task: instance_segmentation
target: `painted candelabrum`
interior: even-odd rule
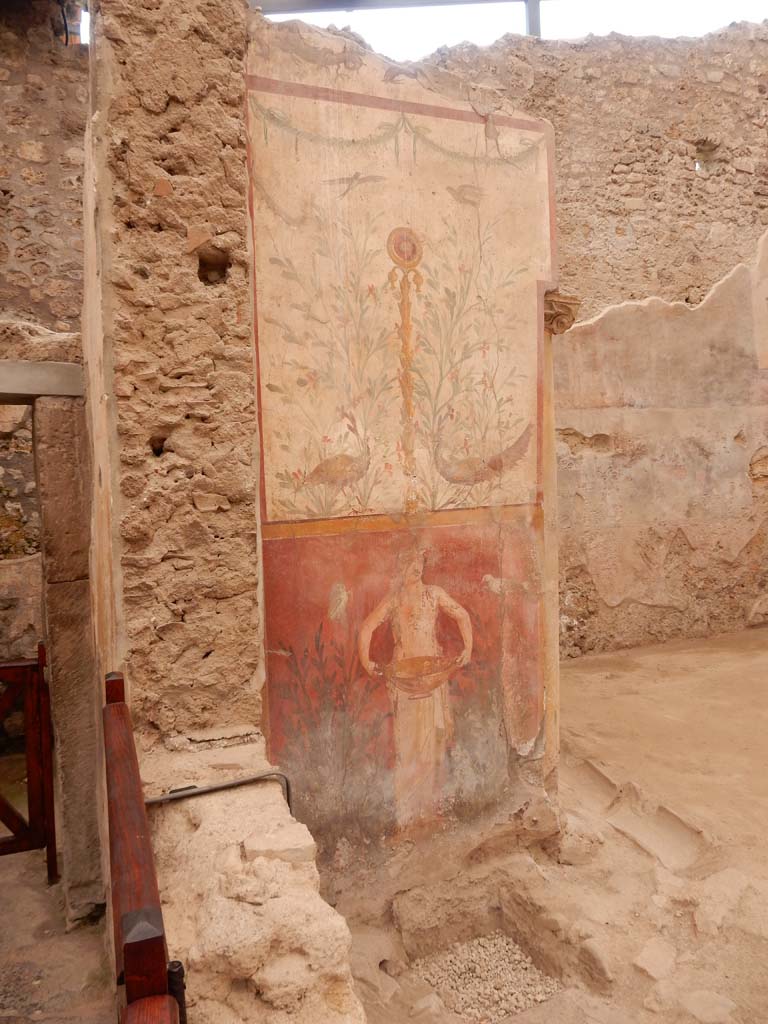
[[[423,255],[423,247],[414,231],[407,227],[398,227],[391,231],[387,240],[387,252],[394,264],[388,278],[390,286],[394,289],[399,287],[399,303],[400,321],[397,332],[401,342],[399,380],[403,401],[402,422],[403,426],[401,442],[406,480],[405,514],[411,514],[417,509],[415,451],[415,411],[413,377],[413,361],[414,357],[411,290],[412,285],[418,293],[424,283],[418,267]]]

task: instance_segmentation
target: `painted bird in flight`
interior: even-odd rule
[[[446,189],[454,200],[461,204],[478,208],[483,197],[484,193],[482,189],[472,184],[462,184],[456,187],[446,186]]]
[[[359,172],[355,172],[352,176],[332,179],[326,179],[323,183],[331,185],[342,185],[347,187],[340,193],[339,198],[344,198],[352,189],[364,184],[378,182],[386,180],[385,176],[375,175],[363,175]]]

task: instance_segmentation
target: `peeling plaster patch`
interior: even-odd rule
[[[531,588],[529,583],[506,579],[494,576],[490,574],[485,574],[482,581],[486,588],[492,593],[499,595],[514,593],[526,593],[530,592]]]
[[[587,450],[599,453],[610,453],[614,447],[613,439],[606,433],[597,433],[587,436],[572,428],[565,428],[556,430],[557,439],[563,441],[568,447],[572,455]]]
[[[332,622],[342,622],[346,620],[347,610],[350,594],[342,582],[335,582],[331,588],[329,600],[329,616]]]
[[[753,455],[750,461],[749,470],[749,474],[752,481],[761,485],[768,484],[768,446],[761,446]]]

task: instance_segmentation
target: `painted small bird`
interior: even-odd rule
[[[477,186],[470,184],[463,184],[456,187],[450,186],[445,187],[448,192],[455,201],[463,205],[467,205],[478,208],[482,199],[485,194],[483,190]]]
[[[342,185],[347,187],[339,194],[339,198],[343,198],[353,189],[364,184],[378,182],[386,180],[385,176],[375,175],[364,175],[356,171],[353,175],[346,177],[331,179],[325,179],[323,183],[331,185]]]
[[[438,472],[443,479],[450,483],[469,486],[488,481],[500,476],[522,458],[529,446],[532,431],[529,423],[515,442],[500,452],[486,458],[476,456],[449,460],[440,449],[439,440],[434,449],[435,462]]]

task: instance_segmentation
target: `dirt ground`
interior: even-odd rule
[[[552,999],[505,1019],[510,1024],[758,1024],[768,1021],[768,858],[763,839],[768,829],[767,727],[768,723],[768,628],[708,640],[676,642],[566,662],[562,671],[561,836],[523,847],[514,842],[488,847],[481,838],[437,836],[431,846],[402,844],[372,879],[347,871],[345,879],[327,881],[328,895],[347,918],[353,931],[353,972],[371,1024],[463,1024],[468,1019],[453,1012],[411,965],[420,957],[480,935],[504,932],[561,986]],[[39,852],[0,858],[0,888],[14,897],[4,901],[0,945],[0,1021],[39,1021],[108,1024],[114,1019],[100,923],[66,932],[57,888],[45,887],[43,854]]]
[[[768,629],[761,628],[704,640],[686,640],[567,661],[562,665],[562,735],[565,748],[599,760],[622,779],[630,779],[702,827],[716,845],[727,849],[728,861],[763,878],[768,877],[768,768],[766,761],[768,726]]]
[[[2,916],[0,927],[0,1021],[4,1024],[28,1024],[33,1021],[54,1024],[114,1024],[116,1014],[105,950],[104,923],[82,924],[67,933],[60,885],[47,886],[44,850],[0,857],[0,885]],[[0,778],[3,793],[24,813],[23,756],[0,757]],[[0,834],[8,833],[0,825]]]
[[[510,1024],[757,1024],[768,1020],[768,859],[762,840],[768,825],[768,779],[765,768],[768,715],[768,631],[764,628],[709,640],[677,642],[566,662],[562,674],[561,834],[559,839],[493,851],[492,857],[456,856],[450,866],[443,851],[432,857],[420,884],[413,864],[425,857],[424,851],[400,851],[380,875],[377,894],[366,901],[342,893],[338,906],[349,918],[354,937],[354,970],[371,1024],[458,1024],[468,1018],[455,1015],[409,966],[421,955],[498,929],[515,939],[541,969],[560,981],[560,991],[548,1001],[505,1019]]]

